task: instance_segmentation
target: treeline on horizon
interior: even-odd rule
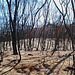
[[[17,41],[17,36],[18,36],[21,41],[23,39],[36,38],[44,38],[42,37],[49,38],[57,38],[57,32],[60,26],[58,25],[51,24],[47,24],[47,25],[40,27],[36,28],[38,27],[34,28],[33,29],[31,33],[32,26],[27,26],[23,28],[21,26],[18,32],[16,28],[16,32],[18,33],[18,35],[16,33],[16,39]],[[12,40],[11,35],[10,28],[6,28],[8,29],[4,28],[1,30],[0,37],[0,41],[3,41],[1,42],[6,41],[11,41]],[[69,36],[66,30],[64,25],[63,25],[60,30],[59,37],[59,38],[63,38],[61,39],[65,38],[69,38]],[[68,28],[71,30],[72,27],[69,25],[68,24]]]

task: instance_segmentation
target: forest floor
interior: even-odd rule
[[[0,70],[0,75],[64,75],[62,74],[67,75],[73,75],[73,69],[74,71],[73,64],[73,57],[71,53],[73,51],[57,51],[54,53],[55,54],[51,56],[51,51],[30,51],[32,52],[26,51],[26,52],[23,50],[21,50],[21,54],[22,60],[21,60],[19,64],[18,62],[19,56],[17,55],[12,55],[12,51],[6,51],[4,54],[4,58],[2,63],[1,61]]]

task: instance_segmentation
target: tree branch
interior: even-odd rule
[[[59,8],[58,7],[54,0],[53,1],[54,3],[57,8],[62,15],[63,15],[63,14]]]

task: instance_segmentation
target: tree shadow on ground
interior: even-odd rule
[[[40,71],[40,68],[38,67],[38,64],[33,64],[34,63],[26,65],[26,64],[19,64],[19,62],[16,62],[17,60],[12,60],[12,61],[10,61],[10,63],[7,64],[5,67],[10,67],[11,66],[12,68],[11,69],[1,74],[1,75],[8,75],[8,74],[10,71],[13,70],[13,69],[16,70],[17,73],[25,73],[26,75],[30,75],[30,72],[35,71],[37,72]],[[19,64],[19,65],[18,64]]]
[[[53,66],[47,74],[47,75],[51,75],[49,74],[53,73],[54,69],[63,61],[70,57],[73,52],[70,53],[64,58],[57,63],[57,64]]]
[[[19,73],[25,73],[26,75],[30,75],[30,72],[35,71],[37,72],[41,70],[40,69],[37,64],[29,64],[31,65],[27,64],[29,65],[23,64],[17,67],[15,67],[15,70]]]
[[[5,74],[7,73],[14,69],[20,62],[19,59],[17,63],[14,63],[14,66],[9,70],[2,73],[1,75],[5,75],[3,74],[7,75]],[[17,60],[12,60],[11,62],[10,60],[10,64],[9,62],[6,67],[8,67],[11,63],[16,61]]]

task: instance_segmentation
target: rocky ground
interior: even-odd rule
[[[19,64],[18,62],[19,56],[17,55],[12,55],[12,52],[10,51],[6,51],[4,54],[4,58],[2,63],[1,61],[0,70],[0,75],[64,75],[62,74],[67,75],[73,75],[73,69],[74,71],[73,64],[73,60],[72,55],[71,53],[70,55],[71,51],[57,51],[54,53],[55,54],[51,56],[51,51],[36,51],[28,52],[30,51],[25,52],[24,50],[21,50],[21,54],[22,60],[21,60]]]

